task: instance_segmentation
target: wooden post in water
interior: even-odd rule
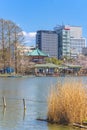
[[[25,99],[23,99],[24,110],[26,110],[26,108]]]
[[[3,99],[3,107],[6,108],[6,101],[4,96]]]

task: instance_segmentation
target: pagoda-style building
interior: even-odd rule
[[[45,58],[49,56],[37,48],[31,52],[29,52],[25,55],[28,56],[29,56],[30,62],[41,63],[43,63]]]

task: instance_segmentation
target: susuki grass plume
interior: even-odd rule
[[[86,119],[87,119],[87,96],[86,89],[83,85],[81,81],[75,81],[67,82],[67,81],[63,84],[58,83],[55,87],[52,87],[48,98],[48,121],[56,123],[65,124],[77,122],[82,123],[83,120]]]

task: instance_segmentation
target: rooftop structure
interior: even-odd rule
[[[41,51],[37,48],[31,52],[26,53],[26,55],[31,56],[42,56],[46,57],[49,56],[45,53]]]
[[[37,62],[44,62],[44,58],[47,57],[48,57],[48,55],[37,48],[31,52],[27,52],[26,55],[26,56],[30,56],[30,61]]]

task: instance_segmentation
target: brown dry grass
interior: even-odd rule
[[[48,98],[48,121],[62,124],[67,124],[76,122],[83,123],[81,122],[85,119],[87,119],[87,95],[86,90],[83,86],[82,82],[77,81],[67,82],[67,81],[63,84],[58,83],[56,86],[51,88],[51,90],[50,94]]]

